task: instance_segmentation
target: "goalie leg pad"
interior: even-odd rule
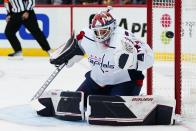
[[[161,105],[157,103],[156,102],[152,96],[97,96],[93,96],[93,95],[88,97],[87,114],[87,120],[89,124],[98,125],[106,125],[121,126],[142,125],[167,125],[172,124],[173,106],[163,105]]]
[[[83,92],[78,91],[76,92],[71,92],[59,90],[51,90],[46,92],[38,99],[31,101],[31,106],[32,106],[35,111],[36,109],[37,114],[41,116],[48,116],[55,117],[59,119],[71,121],[84,120],[84,96]]]
[[[51,98],[39,98],[38,100],[40,104],[43,104],[41,105],[45,106],[45,108],[37,111],[37,114],[41,116],[46,116],[51,117],[49,116],[54,116],[55,113],[53,105]]]
[[[170,121],[172,120],[172,116],[173,108],[169,106],[162,105],[158,105],[156,109],[156,125],[168,125],[172,123],[174,121]]]
[[[82,92],[62,92],[60,96],[61,97],[58,104],[55,114],[56,118],[64,120],[73,121],[84,120],[84,108],[83,104],[84,104],[83,102],[84,96]]]

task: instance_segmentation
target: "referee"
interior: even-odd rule
[[[4,0],[4,5],[8,13],[6,18],[7,24],[5,30],[5,34],[12,47],[14,50],[14,52],[10,54],[7,55],[11,57],[16,56],[22,56],[22,48],[20,43],[17,37],[16,36],[16,32],[20,29],[21,25],[23,25],[27,28],[37,41],[43,50],[47,52],[48,52],[49,56],[51,52],[51,49],[47,40],[43,33],[40,29],[38,25],[37,19],[35,13],[33,9],[35,5],[35,0]]]

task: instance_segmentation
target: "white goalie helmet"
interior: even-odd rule
[[[103,11],[99,13],[94,16],[92,20],[91,29],[93,30],[95,38],[95,41],[100,42],[100,43],[105,41],[105,40],[109,39],[114,30],[115,30],[116,26],[116,21],[108,11]]]

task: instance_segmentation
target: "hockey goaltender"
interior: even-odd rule
[[[39,97],[32,102],[37,113],[39,116],[55,117],[59,119],[71,121],[79,121],[86,120],[89,124],[122,126],[137,125],[168,125],[173,123],[175,105],[175,101],[168,101],[164,98],[152,96],[139,96],[142,87],[144,76],[142,72],[152,66],[154,61],[153,52],[148,45],[137,38],[129,31],[117,26],[116,21],[110,13],[111,8],[106,10],[96,14],[93,18],[90,28],[85,29],[79,33],[76,37],[73,34],[66,44],[58,48],[51,56],[50,63],[58,67],[64,64],[68,67],[70,67],[75,63],[82,59],[84,54],[87,54],[87,59],[92,68],[91,71],[87,72],[85,76],[85,80],[76,91],[77,92],[71,91],[69,92],[61,90],[50,90],[45,92]]]

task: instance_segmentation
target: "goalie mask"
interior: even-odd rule
[[[105,11],[100,12],[102,13],[97,14],[93,17],[92,22],[91,29],[93,30],[95,38],[95,41],[99,42],[103,42],[108,39],[109,39],[109,38],[115,29],[116,27],[116,21],[109,12]]]

